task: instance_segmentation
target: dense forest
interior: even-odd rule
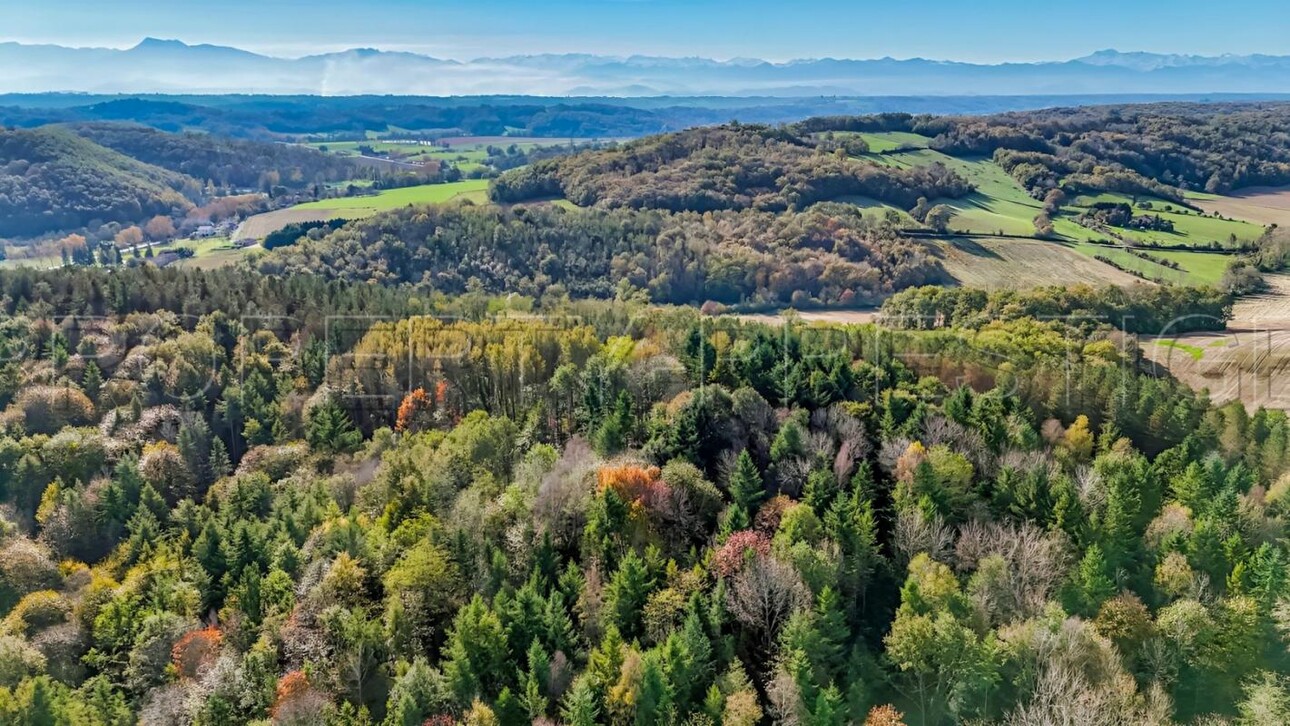
[[[1131,337],[1083,316],[1055,320],[1044,311],[1081,311],[1098,293],[1049,291],[1010,301],[962,291],[935,330],[755,324],[633,302],[548,302],[534,312],[477,292],[451,299],[418,287],[144,267],[119,270],[0,271],[0,522],[0,722],[28,724],[469,724],[815,725],[1284,723],[1290,715],[1290,597],[1285,540],[1290,504],[1290,430],[1284,413],[1213,405],[1183,385],[1145,373]],[[1202,297],[1140,292],[1107,308],[1166,320],[1211,304]],[[988,322],[992,306],[1013,311]]]
[[[1285,130],[1290,118],[1290,105],[1279,103],[1254,104],[1165,104],[1072,108],[995,115],[976,119],[961,116],[945,123],[931,120],[925,131],[937,137],[933,147],[954,155],[991,155],[1000,149],[1039,153],[1031,162],[1060,174],[1066,164],[1086,182],[1096,187],[1100,166],[1122,169],[1165,185],[1222,194],[1242,187],[1290,184],[1290,137]]]
[[[185,193],[194,193],[201,185],[189,178],[139,161],[97,145],[65,129],[47,128],[30,131],[0,129],[0,235],[29,236],[55,230],[83,227],[93,222],[134,222],[157,215],[178,213],[191,205]]]
[[[512,293],[535,297],[549,294],[605,298],[639,290],[658,302],[741,304],[752,306],[875,304],[902,288],[950,281],[940,263],[922,243],[902,237],[879,216],[863,215],[855,206],[822,204],[801,213],[773,213],[749,210],[708,213],[561,208],[550,204],[509,207],[459,205],[402,209],[351,223],[318,240],[314,234],[257,261],[260,272],[319,274],[332,279],[388,283],[423,283],[449,294],[476,290],[495,294]]]

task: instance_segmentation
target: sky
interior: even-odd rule
[[[413,51],[445,58],[468,59],[543,52],[758,58],[762,59],[916,57],[986,63],[1068,59],[1106,48],[1209,55],[1263,53],[1290,56],[1290,5],[1281,0],[1098,0],[1066,4],[1041,0],[591,0],[131,0],[0,0],[0,41],[125,48],[148,36],[233,46],[272,55],[295,56],[360,47]]]

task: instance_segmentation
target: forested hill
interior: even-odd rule
[[[261,272],[314,274],[351,281],[427,284],[449,295],[469,290],[537,296],[563,291],[575,297],[612,298],[621,291],[645,290],[653,301],[700,304],[709,301],[770,306],[822,304],[843,305],[876,304],[895,291],[911,286],[952,282],[938,261],[923,245],[899,235],[895,229],[849,205],[825,204],[800,213],[726,210],[708,214],[651,210],[564,209],[553,205],[502,207],[447,206],[400,209],[352,223],[320,240],[304,240],[275,251],[258,263]]]
[[[737,125],[696,129],[642,139],[614,149],[549,160],[500,177],[493,190],[494,200],[510,202],[561,195],[579,204],[696,211],[731,208],[785,209],[856,194],[911,209],[919,196],[958,198],[972,191],[966,181],[939,165],[904,167],[869,149],[865,133],[902,132],[929,138],[929,148],[957,157],[992,157],[1038,199],[1057,186],[1077,193],[1107,191],[1149,195],[1182,201],[1180,189],[1224,193],[1246,186],[1290,184],[1290,104],[1157,104],[1045,110],[980,117],[895,114],[820,117],[781,127]]]
[[[142,161],[220,186],[255,189],[263,184],[265,173],[275,174],[275,182],[296,185],[306,182],[333,181],[348,178],[353,166],[342,157],[324,154],[306,146],[246,141],[199,133],[166,133],[143,125],[111,123],[93,123],[73,126],[74,132],[101,145]]]
[[[580,205],[696,211],[752,208],[769,211],[803,208],[813,203],[850,195],[862,195],[911,209],[920,197],[962,197],[972,189],[966,180],[941,165],[905,169],[880,165],[854,156],[869,151],[862,138],[845,143],[818,140],[788,128],[735,124],[720,127],[695,129],[643,139],[612,150],[586,152],[564,158],[548,160],[501,177],[491,190],[494,199],[505,203],[561,195]]]
[[[30,130],[0,128],[0,236],[26,237],[111,223],[137,224],[157,215],[174,216],[220,192],[247,188],[300,187],[349,177],[353,169],[348,161],[310,149],[265,142],[233,141],[201,134],[171,134],[136,125],[97,124],[72,127],[48,126]]]
[[[1289,184],[1290,176],[1290,103],[1262,103],[1258,104],[1167,104],[1064,108],[981,117],[956,117],[925,121],[921,132],[936,136],[931,147],[952,155],[990,155],[1002,150],[1038,153],[1024,162],[1034,164],[1036,176],[1056,177],[1067,173],[1097,175],[1100,168],[1122,168],[1170,186],[1223,194],[1247,186]],[[1053,182],[1035,179],[1028,186],[1040,185]]]
[[[81,227],[93,220],[125,222],[138,220],[154,215],[175,213],[189,204],[183,193],[191,190],[192,180],[181,175],[137,160],[98,145],[64,128],[47,127],[34,130],[0,130],[0,235],[34,235],[53,230]]]

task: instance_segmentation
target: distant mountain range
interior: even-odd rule
[[[512,56],[461,61],[440,59],[414,53],[359,49],[295,58],[278,58],[227,47],[148,38],[128,50],[0,43],[0,93],[80,92],[97,93],[247,93],[343,95],[365,94],[446,95],[511,94],[558,96],[766,96],[977,95],[1177,94],[1218,93],[1270,94],[1290,92],[1290,56],[1197,56],[1104,50],[1073,60],[1029,63],[979,64],[920,59],[808,59],[777,63],[754,59],[719,61],[704,58],[618,57],[581,54]]]

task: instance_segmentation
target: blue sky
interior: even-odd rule
[[[1207,54],[1248,53],[1290,54],[1290,7],[1282,0],[1089,0],[1075,4],[1027,0],[641,0],[153,0],[0,0],[0,40],[119,47],[129,47],[145,36],[232,45],[266,53],[292,56],[356,47],[409,50],[458,59],[540,52],[681,55],[727,58],[741,56],[781,60],[804,57],[920,57],[981,62],[1066,59],[1104,48]]]

